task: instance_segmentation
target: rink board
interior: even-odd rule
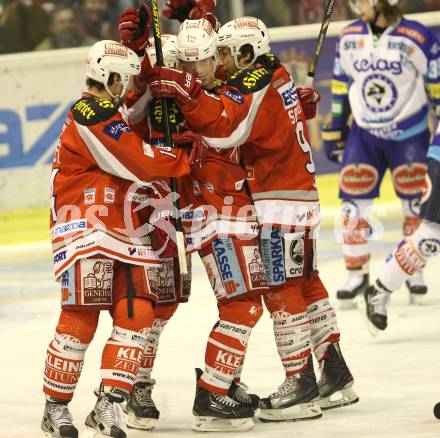
[[[45,208],[17,210],[16,211],[0,212],[0,246],[5,245],[46,240],[50,240],[49,229],[49,207]],[[322,212],[323,216],[322,221],[322,226],[332,226],[334,222],[339,220],[338,212],[340,204],[338,197],[338,174],[329,174],[316,177],[321,201]],[[399,203],[394,193],[389,172],[386,173],[381,189],[381,196],[379,201],[377,201],[377,205],[386,209],[386,215],[392,217],[400,214]]]
[[[0,55],[0,74],[2,78],[0,105],[0,186],[2,190],[0,198],[0,211],[11,211],[43,208],[48,204],[50,165],[66,113],[85,87],[85,59],[87,47],[61,50],[7,55]],[[330,101],[330,83],[336,37],[346,22],[331,23],[318,68],[315,84],[322,96],[317,117],[310,122],[311,139],[317,170],[320,175],[338,171],[338,167],[327,160],[323,152],[319,127],[329,117]],[[301,83],[307,69],[314,43],[319,31],[319,24],[271,29],[272,48],[292,72],[297,83]],[[409,15],[408,18],[414,18],[431,27],[440,35],[440,12]]]

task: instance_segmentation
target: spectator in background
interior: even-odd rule
[[[438,11],[440,11],[440,0],[423,0],[423,3],[422,10],[418,12]]]
[[[284,1],[290,5],[291,17],[291,24],[304,24],[321,23],[324,14],[325,0],[298,0],[294,11],[292,7],[292,1]],[[346,20],[350,18],[347,2],[335,2],[332,17],[332,21]]]
[[[265,0],[263,1],[245,0],[245,11],[246,15],[255,16],[260,18],[264,18],[265,23],[269,26],[285,26],[301,24],[307,24],[318,23],[322,21],[326,0]],[[346,20],[350,18],[349,9],[345,2],[335,2],[332,19],[336,21],[339,20]]]
[[[119,39],[116,32],[118,27],[112,22],[110,12],[110,5],[109,0],[81,0],[79,3],[79,22],[80,30],[83,35],[94,38],[98,40],[107,39],[115,40]]]
[[[34,50],[46,50],[85,46],[91,46],[98,41],[97,39],[89,36],[82,35],[78,30],[77,18],[74,10],[68,6],[57,6],[51,13],[49,17],[49,36],[40,43]]]
[[[9,53],[31,51],[47,36],[48,17],[42,7],[42,0],[32,0],[28,1],[22,0],[1,0],[3,13],[0,17],[0,53]]]

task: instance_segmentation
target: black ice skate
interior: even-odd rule
[[[129,399],[126,405],[127,421],[127,427],[142,430],[152,430],[159,418],[160,413],[156,407],[151,395],[153,387],[155,383],[154,379],[147,380],[149,381],[135,383]]]
[[[349,275],[345,285],[339,290],[338,290],[336,294],[339,301],[341,310],[347,310],[355,307],[356,303],[355,298],[359,295],[363,295],[364,292],[369,285],[369,273],[364,273],[362,274],[357,271],[349,271]]]
[[[293,376],[288,376],[278,390],[267,397],[260,400],[259,408],[257,414],[261,421],[266,422],[293,421],[316,419],[322,417],[322,412],[318,402],[319,392],[313,367],[312,357],[310,356],[308,362],[308,367]]]
[[[328,357],[320,362],[321,368],[321,374],[318,382],[319,396],[318,403],[322,410],[330,409],[353,404],[360,400],[353,388],[354,380],[352,375],[345,362],[338,343],[328,345],[327,351]]]
[[[368,287],[364,294],[364,297],[358,301],[358,307],[367,323],[367,327],[373,336],[377,336],[379,332],[385,330],[387,326],[387,309],[391,295],[391,291],[389,291],[377,280],[375,285]]]
[[[435,418],[439,419],[440,421],[440,402],[439,402],[434,406],[433,411]]]
[[[45,408],[41,425],[41,429],[46,437],[67,438],[78,438],[78,431],[73,423],[72,417],[68,409],[68,402],[48,397],[46,400]]]
[[[124,395],[116,389],[112,390],[109,392],[104,392],[101,387],[101,391],[95,406],[86,419],[85,424],[87,427],[99,432],[102,435],[117,438],[126,438],[126,433],[123,429],[123,413],[120,405],[124,400]]]
[[[230,397],[213,393],[202,387],[197,384],[193,410],[194,418],[192,428],[194,430],[203,432],[212,431],[243,431],[248,430],[254,427],[253,417],[255,412],[251,407],[243,405],[231,399]],[[197,382],[202,374],[202,370],[196,369]]]
[[[247,392],[248,387],[242,382],[233,382],[228,392],[228,396],[235,401],[245,406],[251,407],[254,411],[258,408],[260,399],[258,395],[255,394],[251,394]]]
[[[405,282],[409,292],[409,304],[415,305],[419,305],[423,304],[424,299],[424,295],[426,295],[428,290],[423,277],[423,272],[417,272],[412,276]]]

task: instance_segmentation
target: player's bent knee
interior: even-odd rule
[[[271,315],[282,310],[290,314],[306,313],[306,303],[303,296],[301,288],[299,284],[291,284],[289,285],[285,285],[281,288],[274,289],[273,291],[268,294],[264,295],[264,304]]]
[[[252,328],[256,325],[263,313],[263,309],[261,304],[261,300],[259,297],[256,299],[245,299],[233,301],[219,306],[219,315],[221,320],[227,321]]]
[[[169,320],[173,316],[179,305],[179,303],[174,303],[176,304],[168,305],[159,305],[155,310],[154,315],[155,319],[165,320]]]
[[[143,298],[133,297],[133,317],[128,317],[127,304],[127,298],[122,299],[115,304],[113,310],[113,322],[114,326],[118,326],[131,331],[140,332],[152,326],[154,315],[153,303],[147,298]]]
[[[88,344],[92,341],[98,324],[99,316],[99,311],[68,310],[62,309],[56,329],[57,333],[73,337],[79,340],[80,343]]]

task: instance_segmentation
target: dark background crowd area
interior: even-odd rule
[[[101,39],[109,39],[118,40],[117,24],[120,13],[126,8],[139,6],[142,2],[135,0],[61,0],[57,1],[29,0],[0,0],[0,54],[73,47],[88,46]],[[269,27],[316,23],[321,21],[325,0],[244,0],[245,14],[260,17]],[[401,3],[405,13],[436,11],[440,10],[440,0],[402,0]],[[333,20],[345,20],[354,18],[347,1],[341,0],[335,3]],[[227,0],[218,0],[216,14],[222,23],[232,19],[231,1]],[[175,22],[163,19],[163,32],[176,33],[178,26]]]

